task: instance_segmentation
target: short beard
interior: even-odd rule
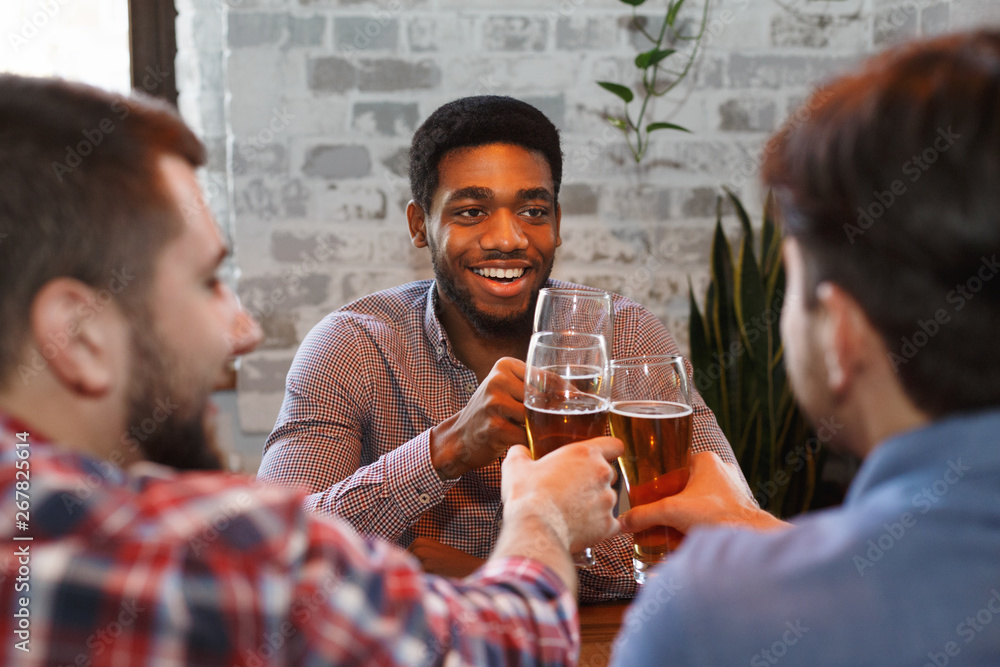
[[[130,340],[133,363],[128,394],[128,437],[138,444],[146,460],[182,470],[222,470],[221,460],[206,430],[206,415],[207,395],[185,395],[183,390],[172,385],[170,372],[176,373],[185,366],[170,355],[167,348],[151,330],[147,320],[134,320],[141,323],[133,325]],[[195,406],[193,414],[184,414],[191,406]],[[146,424],[153,424],[152,430],[147,429]]]
[[[479,336],[490,341],[514,341],[530,337],[533,329],[534,313],[540,288],[534,288],[528,306],[525,311],[508,316],[496,316],[478,309],[469,293],[468,289],[459,287],[452,273],[439,264],[437,251],[433,243],[429,243],[433,268],[436,281],[446,297],[457,307]],[[546,284],[552,269],[551,263],[544,275],[541,285]],[[515,254],[508,255],[500,254],[489,259],[509,258]]]

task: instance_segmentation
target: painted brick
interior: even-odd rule
[[[883,47],[916,37],[918,29],[918,4],[908,4],[898,7],[888,8],[876,13],[874,18],[873,35],[873,42],[876,47]]]
[[[560,206],[564,216],[573,215],[593,215],[597,213],[598,207],[598,192],[591,186],[584,184],[564,184],[559,195]]]
[[[319,46],[323,44],[326,28],[326,18],[319,16],[301,18],[297,17],[289,17],[289,35],[287,44],[290,46],[303,47]]]
[[[368,185],[353,185],[349,187],[329,187],[316,195],[316,207],[320,214],[322,219],[335,222],[355,223],[359,221],[377,221],[386,219],[388,200],[386,192],[380,187]]]
[[[291,359],[278,361],[270,360],[255,355],[251,357],[244,357],[241,362],[238,384],[239,392],[260,392],[264,393],[283,392],[285,379],[291,364]],[[271,418],[271,427],[275,421]]]
[[[353,118],[353,127],[368,134],[376,133],[387,136],[402,136],[411,137],[416,127],[418,115],[418,107],[416,103],[377,102],[379,103],[358,103],[354,105]]]
[[[483,47],[489,51],[542,51],[546,48],[548,33],[548,23],[544,18],[523,16],[509,17],[493,16],[486,19],[483,25]]]
[[[323,57],[309,60],[308,65],[307,79],[309,88],[316,91],[329,92],[344,92],[358,86],[358,71],[354,64],[342,57]]]
[[[923,8],[921,14],[921,35],[935,35],[948,32],[950,25],[950,20],[949,5],[942,2],[937,4],[931,5]]]
[[[261,13],[230,13],[228,20],[228,43],[233,48],[265,46],[278,44],[284,36],[287,24],[287,16],[281,14]]]
[[[302,168],[302,173],[307,176],[318,177],[330,179],[355,178],[369,175],[371,168],[371,161],[367,147],[356,145],[325,145],[315,147],[309,151]]]
[[[593,50],[601,45],[612,45],[616,43],[620,33],[615,23],[602,18],[592,18],[584,16],[573,16],[566,18],[560,18],[556,24],[556,48],[568,50]]]
[[[408,159],[409,149],[404,147],[397,150],[380,161],[382,165],[386,167],[393,175],[404,178],[408,178],[408,167],[409,161]]]
[[[362,18],[358,17],[345,17],[336,19],[334,23],[334,42],[336,47],[342,49],[351,47],[360,51],[375,50],[393,50],[397,48],[399,40],[399,22],[395,20],[380,20],[373,17]]]
[[[441,71],[437,64],[429,60],[414,62],[398,59],[368,59],[359,62],[358,73],[358,88],[363,91],[396,91],[434,88],[441,83]]]
[[[551,96],[540,96],[524,95],[519,98],[538,109],[549,118],[557,128],[561,130],[565,128],[565,114],[566,110],[565,95],[562,93]]]
[[[840,17],[829,14],[809,15],[795,15],[787,13],[778,13],[772,19],[770,26],[770,41],[773,46],[781,48],[847,48],[862,50],[866,46],[867,36],[863,30],[864,22],[858,17]]]
[[[734,87],[747,88],[771,88],[775,89],[785,86],[803,86],[814,85],[830,76],[846,70],[857,62],[858,57],[850,57],[786,55],[749,55],[737,53],[731,56],[729,64],[730,85]]]
[[[773,101],[757,98],[745,97],[737,99],[731,99],[723,103],[718,109],[720,120],[719,129],[729,131],[758,131],[769,132],[774,129],[776,109]]]
[[[333,261],[348,261],[367,262],[373,260],[373,244],[371,238],[366,238],[360,233],[352,230],[338,233],[334,232],[321,234],[286,232],[275,232],[271,238],[272,257],[279,262],[288,262],[294,265],[292,269],[296,274],[315,271],[324,264]]]

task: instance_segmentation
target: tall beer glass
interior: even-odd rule
[[[610,422],[612,434],[623,441],[626,450],[619,460],[624,476],[630,503],[633,507],[649,503],[680,492],[686,485],[689,475],[689,462],[692,437],[692,411],[687,375],[682,357],[667,354],[612,360],[611,405]],[[654,527],[635,534],[633,561],[636,582],[644,583],[649,570],[680,542],[682,535],[671,527]]]
[[[574,332],[600,335],[604,337],[610,359],[613,339],[613,322],[612,297],[608,292],[589,288],[544,288],[540,290],[536,306],[533,331]]]
[[[526,427],[532,456],[536,460],[563,445],[604,435],[606,430],[609,405],[609,366],[606,341],[599,335],[580,333],[538,332],[532,335],[526,361],[525,395]],[[577,565],[588,566],[594,563],[592,552],[588,547],[583,554],[573,556]]]

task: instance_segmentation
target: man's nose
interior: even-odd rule
[[[502,208],[495,212],[487,223],[487,228],[480,242],[481,248],[489,250],[498,250],[502,252],[509,252],[526,249],[528,245],[528,239],[523,231],[521,222],[515,214],[507,209]]]
[[[263,330],[256,320],[245,310],[241,306],[233,323],[231,335],[232,347],[231,356],[239,356],[251,352],[265,339]]]

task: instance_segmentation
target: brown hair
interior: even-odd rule
[[[858,73],[842,77],[812,97],[807,117],[789,122],[769,145],[763,171],[764,183],[774,189],[785,230],[801,244],[807,263],[807,293],[812,297],[819,281],[832,281],[852,295],[881,334],[905,391],[917,406],[933,415],[1000,405],[1000,344],[1000,269],[996,263],[1000,248],[1000,33],[984,31],[913,43],[874,58]]]
[[[73,277],[98,290],[105,302],[113,300],[127,312],[137,312],[151,282],[153,263],[166,242],[180,232],[182,213],[164,188],[156,162],[162,154],[178,155],[195,167],[205,163],[205,148],[170,106],[150,98],[118,96],[83,84],[0,74],[0,330],[0,384],[9,381],[27,343],[29,315],[35,295],[48,282],[57,277]]]

